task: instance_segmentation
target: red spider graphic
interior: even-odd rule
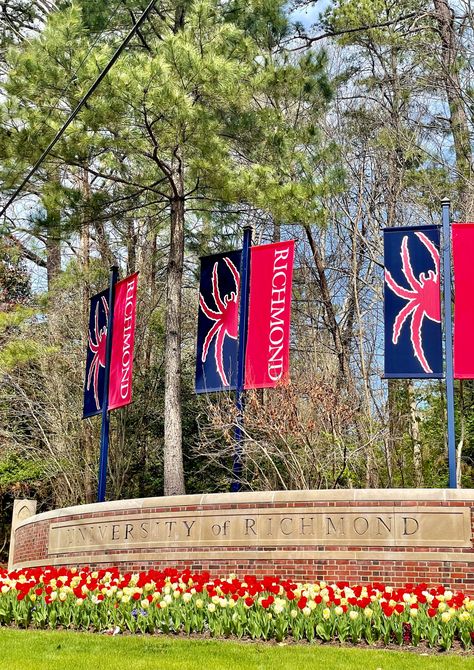
[[[95,311],[95,323],[94,328],[95,342],[92,340],[90,331],[88,337],[89,347],[93,354],[92,361],[89,370],[87,381],[87,392],[93,383],[94,397],[97,409],[100,410],[100,404],[98,394],[98,384],[100,367],[105,368],[106,360],[106,347],[109,311],[106,299],[102,296],[101,298],[106,317],[106,323],[104,327],[99,330],[99,303],[97,300]]]
[[[209,319],[215,322],[208,332],[205,338],[201,358],[202,362],[206,361],[210,345],[215,336],[215,345],[214,352],[217,370],[223,385],[227,386],[229,385],[224,368],[223,359],[223,349],[225,337],[227,336],[233,339],[237,339],[238,335],[238,311],[240,280],[240,275],[232,261],[225,257],[224,261],[232,274],[236,285],[236,292],[232,291],[230,295],[226,295],[222,298],[220,294],[218,278],[218,262],[214,263],[212,274],[212,295],[218,311],[213,310],[208,307],[202,294],[200,294],[199,303],[202,310]]]
[[[403,236],[401,248],[402,271],[411,289],[403,288],[396,283],[388,270],[385,270],[385,280],[392,291],[398,296],[409,301],[397,315],[393,326],[392,341],[395,346],[400,336],[401,330],[407,318],[411,315],[410,332],[410,339],[417,359],[426,373],[432,372],[424,353],[422,343],[421,332],[424,316],[437,323],[441,322],[440,299],[440,255],[438,250],[425,234],[416,231],[416,236],[428,250],[435,266],[435,270],[429,270],[427,275],[422,272],[417,280],[414,274],[408,249],[408,236]]]

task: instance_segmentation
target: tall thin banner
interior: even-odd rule
[[[454,377],[460,379],[474,379],[474,268],[473,264],[474,256],[474,223],[452,223],[452,241],[454,277]]]
[[[385,378],[443,378],[440,281],[440,230],[438,226],[418,226],[416,227],[390,228],[384,229],[384,258],[385,272],[384,295],[385,346]]]
[[[288,380],[292,282],[294,255],[294,240],[252,247],[250,259],[250,285],[249,308],[245,368],[245,389],[274,387]]]
[[[137,293],[138,273],[135,273],[115,284],[115,289],[111,360],[110,367],[109,398],[109,411],[129,404],[132,400],[132,380]]]
[[[114,313],[114,323],[110,369],[108,410],[115,409],[131,402],[132,392],[132,374],[136,305],[137,273],[136,273],[115,284]],[[109,328],[108,288],[92,297],[90,310],[84,391],[83,417],[87,418],[100,413],[104,401],[107,335]]]
[[[104,394],[106,355],[106,342],[109,316],[108,299],[108,288],[92,297],[90,303],[90,311],[88,335],[88,344],[86,362],[86,371],[84,389],[83,417],[85,418],[93,416],[101,412]]]
[[[199,295],[199,305],[195,388],[197,393],[216,391],[235,390],[237,377],[238,333],[238,315],[240,295],[240,276],[241,250],[206,256],[201,259],[201,269]]]

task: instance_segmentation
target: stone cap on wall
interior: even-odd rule
[[[40,521],[71,516],[113,512],[130,509],[139,510],[156,508],[217,506],[222,505],[259,505],[285,503],[329,503],[334,502],[351,504],[350,503],[376,502],[392,504],[415,503],[472,502],[474,498],[474,489],[400,489],[358,489],[271,491],[256,491],[252,492],[200,494],[120,500],[74,506],[53,510],[29,517],[16,525],[16,529]]]

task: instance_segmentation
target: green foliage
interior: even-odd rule
[[[0,493],[5,491],[25,484],[30,485],[39,481],[45,475],[45,465],[35,461],[31,461],[21,457],[17,454],[10,453],[0,460]]]
[[[44,349],[34,340],[22,339],[8,342],[2,349],[0,353],[0,369],[5,370],[10,370],[19,365],[30,363],[39,357]]]
[[[37,311],[31,308],[18,306],[10,311],[0,312],[0,369],[4,371],[11,371],[17,366],[25,365],[38,360],[41,356],[52,352],[55,348],[46,346],[42,343],[30,332],[33,324],[35,323],[37,315]]]
[[[0,366],[8,381],[0,397],[8,447],[55,454],[56,462],[49,465],[43,480],[53,483],[52,505],[93,499],[98,451],[99,420],[80,422],[89,296],[106,287],[110,263],[118,261],[122,272],[141,270],[133,405],[112,415],[110,497],[157,495],[163,491],[165,273],[173,179],[182,166],[185,207],[185,272],[183,296],[182,399],[185,467],[188,493],[227,488],[232,428],[228,412],[220,434],[214,424],[218,401],[197,399],[193,393],[196,287],[199,255],[239,246],[241,222],[248,219],[257,224],[256,239],[299,238],[294,300],[294,382],[311,367],[310,389],[320,373],[333,389],[334,356],[315,265],[303,243],[301,224],[326,227],[319,240],[336,315],[349,352],[351,376],[339,397],[351,407],[350,419],[336,421],[335,410],[324,405],[331,393],[324,393],[310,413],[306,390],[290,402],[307,410],[299,427],[286,421],[277,435],[274,429],[284,412],[279,405],[264,427],[256,422],[268,400],[256,412],[252,438],[280,449],[272,464],[259,459],[251,485],[268,482],[277,487],[303,479],[280,478],[294,455],[308,485],[366,486],[373,466],[379,485],[414,486],[413,424],[407,388],[400,384],[394,399],[396,429],[387,437],[387,420],[370,340],[380,337],[370,315],[380,298],[371,268],[380,261],[379,227],[434,216],[439,196],[449,192],[450,167],[431,155],[435,143],[429,125],[442,108],[432,100],[439,52],[425,45],[433,23],[424,0],[390,3],[380,0],[336,0],[322,19],[324,28],[339,35],[329,51],[293,48],[291,19],[282,0],[219,3],[215,0],[162,1],[30,183],[28,196],[1,231],[22,241],[0,250]],[[11,192],[94,80],[146,4],[140,0],[119,2],[64,0],[25,42],[6,31],[4,94],[0,103],[0,177],[4,194]],[[446,469],[444,401],[439,387],[414,388],[424,485],[444,486]],[[25,247],[47,264],[48,291],[35,274],[33,310],[29,266],[22,259]],[[463,483],[472,484],[472,421],[465,421]],[[370,320],[370,332],[361,334],[361,351],[367,346],[367,397],[357,374],[358,334]],[[225,455],[212,461],[195,450],[206,428]],[[355,317],[351,288],[357,287],[361,317]],[[404,16],[420,12],[413,31]],[[465,408],[471,413],[472,397],[466,385]],[[352,251],[348,242],[355,224],[357,234]],[[344,244],[333,254],[337,234]],[[18,17],[28,3],[18,2]]]
[[[21,258],[19,250],[12,245],[5,245],[0,242],[0,304],[4,309],[8,306],[24,304],[28,302],[31,293],[30,278],[24,263]],[[0,312],[0,319],[2,315]],[[0,328],[2,328],[1,321]]]
[[[401,3],[388,3],[384,0],[337,0],[324,12],[323,23],[325,29],[338,35],[342,33],[338,39],[343,46],[354,43],[370,43],[379,47],[406,47],[406,34],[403,22],[427,11],[427,0],[405,0]]]
[[[173,163],[176,146],[181,144],[185,155],[187,184],[207,199],[235,203],[246,202],[272,214],[276,220],[294,222],[313,220],[321,215],[320,197],[331,189],[332,175],[330,168],[321,183],[315,182],[315,167],[320,159],[321,138],[316,131],[318,114],[332,96],[324,54],[275,59],[265,51],[270,33],[275,40],[287,32],[288,23],[280,2],[273,0],[248,4],[244,12],[224,11],[214,0],[200,0],[186,5],[186,21],[178,32],[164,19],[158,40],[146,34],[149,50],[131,50],[123,55],[91,102],[56,150],[67,163],[82,164],[98,153],[103,171],[123,171],[122,154],[130,154],[128,168],[137,184],[154,181],[156,170]],[[52,14],[44,31],[29,47],[10,53],[10,77],[6,87],[9,98],[9,114],[16,114],[24,120],[5,147],[5,159],[18,158],[17,147],[24,146],[24,160],[33,161],[36,149],[58,126],[65,114],[57,109],[49,110],[45,130],[42,107],[57,88],[56,81],[75,76],[63,96],[62,110],[71,109],[110,53],[105,43],[82,65],[87,50],[87,30],[80,6],[76,5]],[[74,192],[51,179],[43,186],[41,198],[47,212],[74,208]],[[40,222],[49,227],[49,219]]]

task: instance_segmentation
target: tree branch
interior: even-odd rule
[[[352,28],[336,31],[331,31],[312,37],[309,36],[305,33],[298,33],[296,39],[304,40],[306,44],[293,50],[302,49],[326,38],[335,37],[372,30],[374,29],[388,27],[397,23],[408,20],[417,16],[417,12],[411,12],[396,18],[375,24],[361,26],[356,28]]]
[[[10,242],[18,248],[23,256],[40,267],[47,268],[47,262],[37,254],[29,249],[11,233],[6,235],[8,241]]]

